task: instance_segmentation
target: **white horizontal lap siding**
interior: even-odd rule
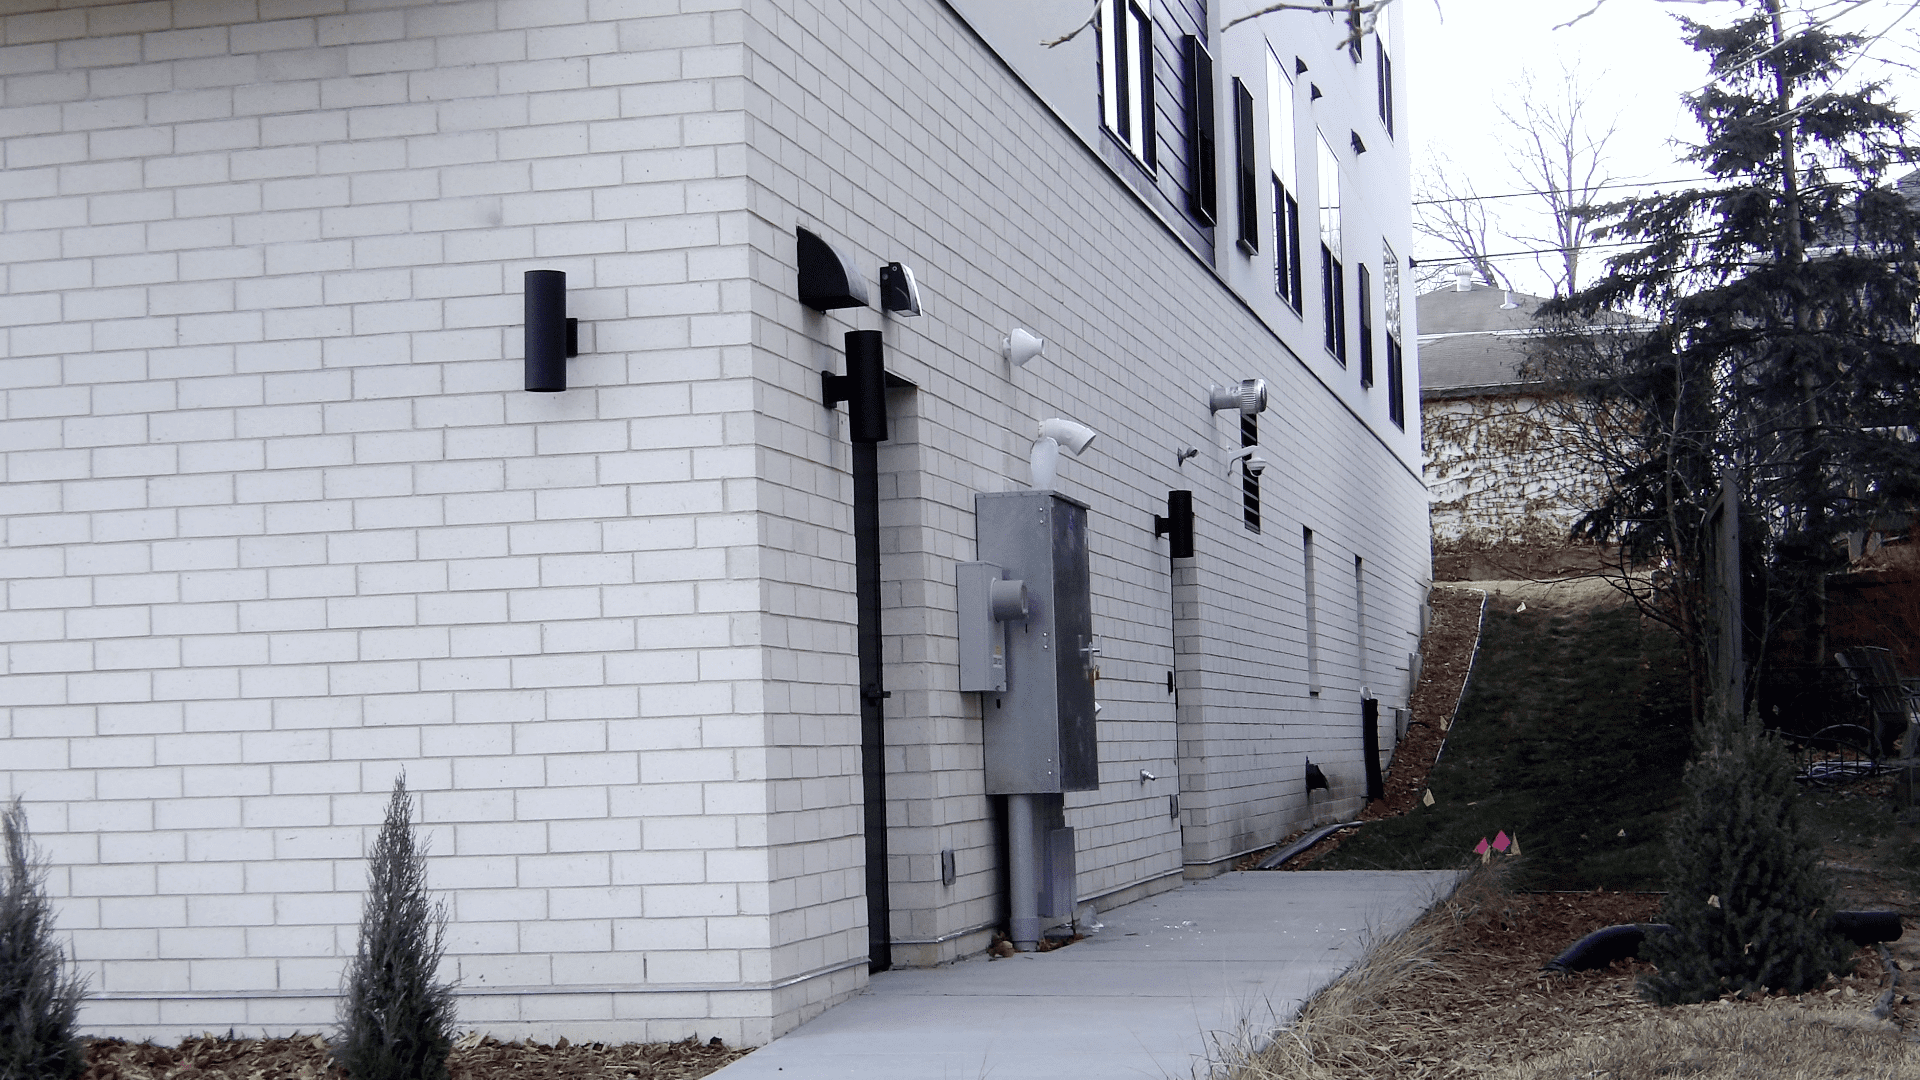
[[[765,1039],[771,1013],[759,535],[742,137],[739,56],[724,13],[654,16],[632,5],[513,0],[393,4],[366,12],[331,3],[9,5],[0,22],[0,194],[6,198],[0,444],[4,457],[4,777],[55,863],[62,922],[98,994],[83,1022],[102,1033],[167,1035],[219,1026],[311,1029],[326,1020],[358,918],[365,847],[394,775],[404,768],[424,814],[432,883],[450,902],[450,962],[467,1020],[530,1033],[566,1020],[617,1037]],[[521,392],[521,271],[565,269],[584,347],[562,396]]]
[[[781,448],[769,528],[838,550],[838,593],[818,596],[843,631],[839,657],[816,658],[818,625],[792,615],[778,669],[827,671],[837,693],[801,698],[774,725],[801,741],[830,729],[851,740],[855,700],[850,540],[814,532],[814,522],[851,523],[845,412],[818,403],[818,369],[842,370],[842,335],[850,329],[882,329],[889,367],[918,387],[893,396],[891,441],[881,445],[885,660],[893,938],[918,962],[952,958],[967,931],[999,917],[992,811],[981,780],[978,703],[956,689],[953,565],[974,558],[973,494],[1024,486],[1034,423],[1052,415],[1084,421],[1102,433],[1085,457],[1062,459],[1059,488],[1090,505],[1095,631],[1101,635],[1101,790],[1068,796],[1068,822],[1079,830],[1080,895],[1153,887],[1192,858],[1213,860],[1307,820],[1300,758],[1308,752],[1338,780],[1335,807],[1356,808],[1362,788],[1352,558],[1369,565],[1369,673],[1402,666],[1428,565],[1424,494],[1398,429],[1377,435],[1364,426],[1378,402],[1354,415],[1313,357],[1303,364],[940,4],[815,4],[794,0],[753,9],[748,27],[749,162],[762,289],[756,294],[769,445]],[[783,893],[833,912],[825,886],[860,872],[856,754],[842,760],[831,784],[802,779],[826,751],[802,741],[789,749],[794,789],[845,798],[834,816],[805,800],[782,800],[778,828],[839,858],[775,868]],[[915,270],[927,309],[917,320],[885,316],[874,308],[812,313],[792,296],[794,226],[819,231],[867,270],[898,259]],[[1150,522],[1174,487],[1195,490],[1202,556],[1189,647],[1178,660],[1188,697],[1206,706],[1191,731],[1177,729],[1164,677],[1174,661],[1172,574]],[[1265,478],[1265,532],[1242,529],[1238,478],[1225,477],[1224,456],[1238,446],[1238,423],[1206,413],[1207,384],[1264,375],[1274,402],[1260,429],[1274,465]],[[1320,535],[1324,701],[1306,695],[1299,542],[1303,523]],[[1048,339],[1046,357],[1009,372],[998,342],[1016,324]],[[834,567],[814,563],[812,547],[788,562],[796,607]],[[955,850],[957,883],[941,883],[939,852]],[[1167,799],[1180,791],[1188,851]],[[1200,446],[1200,459],[1176,467],[1175,447]],[[1182,777],[1182,739],[1190,739],[1196,773]],[[1093,54],[1062,48],[1056,62],[1069,66]],[[1298,345],[1319,348],[1316,314]],[[818,934],[846,925],[822,916]]]

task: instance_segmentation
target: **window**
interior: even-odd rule
[[[1370,273],[1365,263],[1356,266],[1356,283],[1359,331],[1360,382],[1363,388],[1371,387],[1374,382],[1374,344],[1372,310],[1372,293]]]
[[[1256,533],[1261,532],[1261,513],[1260,480],[1243,459],[1241,463],[1243,486],[1243,521],[1247,530]],[[1258,445],[1258,416],[1242,413],[1241,418],[1242,449]]]
[[[1367,603],[1364,558],[1356,554],[1354,561],[1356,628],[1356,664],[1363,689],[1363,696],[1372,696],[1367,692],[1368,672],[1368,628],[1366,614]]]
[[[1236,156],[1236,188],[1238,219],[1238,245],[1248,254],[1258,253],[1259,245],[1259,225],[1255,163],[1254,116],[1252,95],[1242,80],[1234,78],[1232,88],[1235,117]]]
[[[1154,167],[1152,29],[1149,0],[1102,0],[1097,16],[1100,41],[1103,123],[1148,169]]]
[[[1377,19],[1375,37],[1378,114],[1385,131],[1390,137],[1394,134],[1393,68],[1389,50],[1388,23],[1384,14]]]
[[[1215,225],[1217,217],[1216,128],[1213,64],[1211,56],[1197,37],[1189,35],[1182,40],[1186,66],[1185,75],[1189,209],[1194,218],[1207,225]]]
[[[1401,339],[1401,288],[1400,267],[1397,256],[1391,247],[1383,241],[1382,258],[1382,277],[1387,341],[1386,350],[1389,417],[1395,425],[1405,430],[1405,393]]]
[[[1347,341],[1340,197],[1340,184],[1338,160],[1322,135],[1318,139],[1319,205],[1319,226],[1321,246],[1324,342],[1326,348],[1343,367],[1347,361]]]
[[[1313,531],[1309,528],[1303,528],[1303,575],[1305,608],[1308,692],[1314,696],[1321,692],[1319,653],[1319,642],[1317,630],[1317,592],[1314,539]]]
[[[1270,52],[1267,59],[1269,154],[1274,193],[1275,275],[1276,293],[1298,313],[1302,307],[1299,210],[1297,195],[1294,87],[1284,68]]]

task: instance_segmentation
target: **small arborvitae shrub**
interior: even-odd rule
[[[77,1014],[85,992],[84,982],[67,964],[64,952],[55,939],[52,907],[45,891],[45,868],[34,856],[21,799],[15,798],[4,812],[5,874],[4,893],[0,895],[0,1080],[68,1080],[85,1070],[84,1052],[75,1032]]]
[[[352,1080],[447,1080],[455,1017],[452,988],[434,980],[444,951],[445,908],[427,895],[425,851],[415,844],[412,825],[412,804],[401,775],[397,780],[370,860],[368,889],[356,953],[346,976],[332,1056]]]
[[[1675,929],[1672,935],[1650,935],[1643,953],[1659,970],[1641,981],[1642,992],[1653,1001],[1670,1004],[1710,1000],[1728,992],[1805,991],[1847,966],[1853,946],[1829,928],[1833,907],[1833,883],[1819,865],[1819,847],[1798,818],[1791,758],[1776,736],[1763,730],[1755,716],[1735,720],[1723,712],[1704,721],[1696,735],[1696,752],[1685,771],[1686,803],[1673,822],[1668,837],[1667,894],[1659,917]]]

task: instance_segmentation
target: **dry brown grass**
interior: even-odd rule
[[[1505,901],[1497,866],[1475,870],[1458,888],[1400,934],[1373,941],[1360,962],[1313,997],[1292,1024],[1279,1030],[1269,1045],[1229,1071],[1229,1080],[1344,1080],[1361,1077],[1401,1077],[1416,1080],[1457,1074],[1435,1006],[1441,999],[1457,996],[1464,984],[1457,948],[1466,926]]]
[[[1512,894],[1502,887],[1499,862],[1478,870],[1403,933],[1374,942],[1360,963],[1322,990],[1257,1054],[1242,1056],[1225,1074],[1232,1080],[1456,1080],[1467,1077],[1530,1080],[1629,1080],[1698,1077],[1702,1080],[1920,1078],[1914,1049],[1895,1026],[1867,1015],[1883,981],[1879,962],[1863,951],[1858,973],[1803,997],[1661,1009],[1638,999],[1633,981],[1651,967],[1628,960],[1606,970],[1548,976],[1539,966],[1583,933],[1603,925],[1648,919],[1658,898],[1632,893]],[[1910,1024],[1906,1006],[1894,1018]],[[1750,1047],[1742,1057],[1728,1047]]]
[[[1531,1061],[1482,1074],[1490,1080],[1760,1080],[1915,1080],[1920,1077],[1920,1048],[1890,1022],[1874,1020],[1862,1010],[1840,1012],[1775,998],[1764,1007],[1722,1001],[1675,1009],[1605,1034],[1578,1039],[1572,1047]]]

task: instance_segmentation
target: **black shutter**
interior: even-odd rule
[[[1203,43],[1196,36],[1188,35],[1183,40],[1186,69],[1185,75],[1187,134],[1187,154],[1189,166],[1188,204],[1191,214],[1204,224],[1213,225],[1217,220],[1216,116],[1214,90],[1213,62]]]
[[[1394,135],[1394,102],[1392,84],[1392,65],[1390,57],[1384,48],[1380,48],[1378,54],[1379,104],[1380,116],[1385,130],[1389,136]]]
[[[1404,430],[1405,424],[1404,380],[1402,347],[1398,341],[1389,333],[1387,348],[1389,403],[1389,416],[1393,423]]]
[[[1365,263],[1357,265],[1357,279],[1359,327],[1360,379],[1362,387],[1371,387],[1374,383],[1374,345],[1371,297],[1371,274]]]
[[[1138,46],[1141,112],[1143,129],[1141,139],[1143,161],[1149,170],[1156,168],[1157,158],[1155,101],[1156,81],[1154,73],[1153,21],[1149,18],[1140,21],[1141,32]]]
[[[1259,251],[1253,97],[1243,82],[1237,78],[1232,81],[1236,121],[1236,183],[1238,207],[1238,243],[1243,250],[1251,254]]]

